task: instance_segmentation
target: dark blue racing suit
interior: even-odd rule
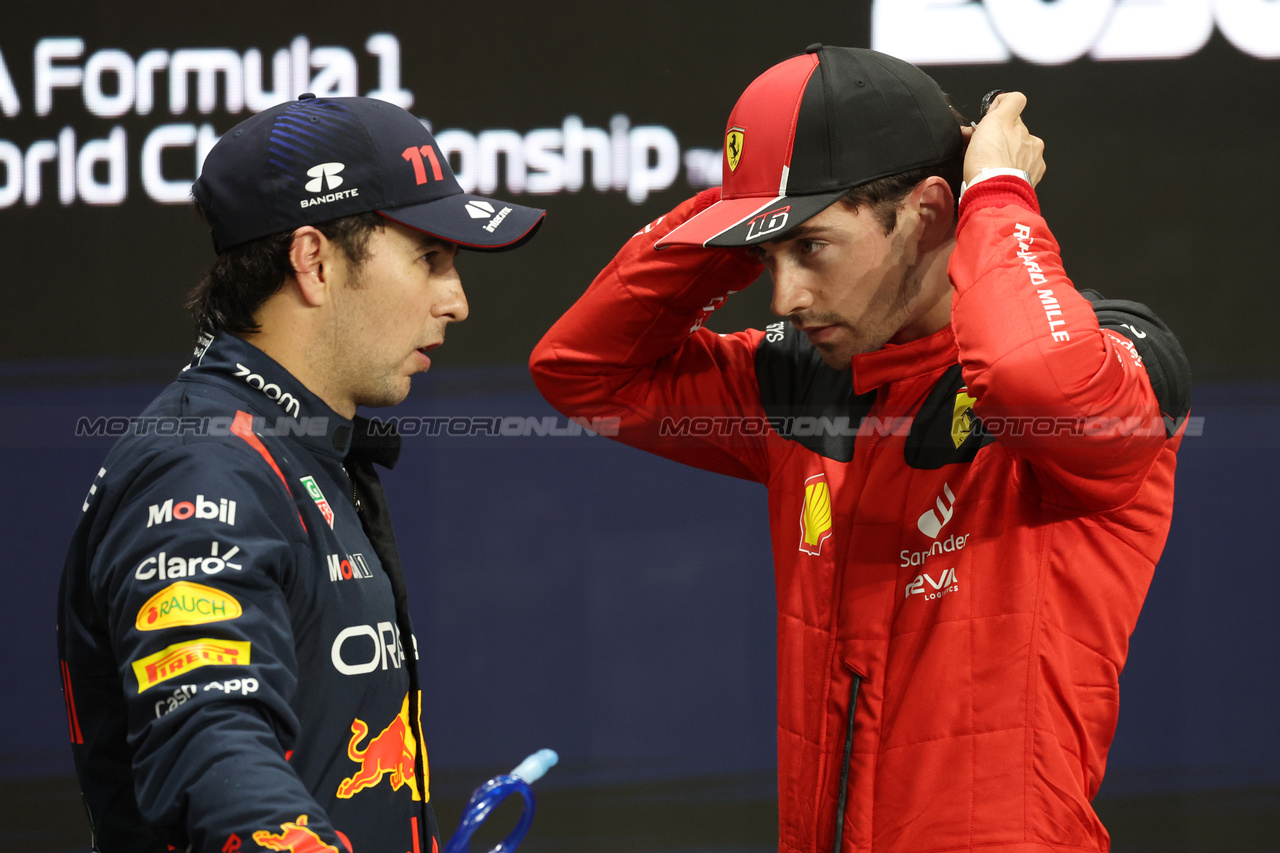
[[[95,849],[107,853],[177,849],[199,851],[280,850],[427,853],[438,845],[438,829],[429,803],[427,761],[418,724],[420,701],[404,580],[374,462],[391,468],[399,453],[399,438],[372,435],[367,420],[341,418],[271,358],[246,342],[225,332],[203,342],[191,365],[157,398],[111,451],[93,483],[66,560],[59,599],[58,638],[76,767],[95,836]]]

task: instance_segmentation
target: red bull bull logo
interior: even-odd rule
[[[290,851],[290,853],[342,853],[335,847],[325,843],[319,836],[308,828],[308,816],[300,815],[295,822],[287,822],[281,825],[282,832],[275,833],[264,830],[255,831],[252,837],[259,846],[273,851]]]
[[[394,791],[407,784],[415,800],[423,799],[416,777],[414,762],[416,745],[421,736],[420,723],[412,729],[409,722],[408,698],[407,693],[399,713],[386,728],[370,739],[362,749],[358,745],[370,732],[369,726],[357,717],[351,727],[353,733],[347,752],[349,759],[360,764],[359,770],[339,784],[337,797],[346,799],[361,791],[379,784],[386,775]],[[424,755],[424,771],[426,766]]]

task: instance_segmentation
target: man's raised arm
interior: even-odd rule
[[[529,369],[545,398],[569,417],[618,419],[618,440],[685,463],[747,479],[763,480],[766,469],[763,437],[746,437],[737,424],[743,417],[764,418],[755,378],[754,353],[763,333],[755,331],[720,336],[701,326],[730,293],[743,289],[761,273],[762,266],[744,251],[679,247],[655,250],[656,240],[719,199],[719,188],[698,194],[632,237],[571,309],[547,333],[533,351]]]
[[[1133,496],[1168,439],[1179,431],[1189,404],[1189,367],[1175,337],[1145,306],[1078,293],[1064,271],[1060,250],[1040,213],[1033,187],[1044,173],[1043,143],[1028,132],[1020,117],[1027,99],[1019,93],[1002,94],[972,136],[965,160],[966,191],[962,195],[956,247],[948,271],[956,290],[951,317],[965,377],[985,428],[1004,444],[1015,446],[1038,472],[1049,502],[1100,510],[1122,505]]]

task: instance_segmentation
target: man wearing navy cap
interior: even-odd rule
[[[409,113],[376,99],[303,97],[242,121],[211,149],[192,194],[210,228],[218,257],[191,297],[202,334],[192,362],[142,415],[149,428],[125,437],[110,452],[91,488],[64,567],[59,605],[58,638],[74,755],[98,851],[120,851],[436,851],[440,837],[429,801],[428,763],[419,725],[421,694],[403,573],[375,463],[390,468],[399,456],[399,437],[373,436],[356,407],[393,405],[405,399],[413,375],[426,371],[449,323],[463,321],[469,310],[454,263],[457,250],[501,251],[523,245],[541,225],[543,211],[463,193],[430,133]]]
[[[783,853],[1106,850],[1110,839],[1089,804],[1099,787],[1117,718],[1119,669],[1170,524],[1175,457],[1188,404],[1189,368],[1174,336],[1145,306],[1074,289],[1032,189],[1044,174],[1043,145],[1022,125],[1023,95],[1001,94],[975,129],[964,128],[935,82],[910,64],[870,50],[816,46],[767,70],[746,88],[726,122],[723,189],[705,191],[636,234],[536,348],[530,364],[542,393],[566,415],[619,418],[618,439],[679,461],[768,485],[777,598],[779,849]],[[710,313],[764,270],[773,278],[773,312],[785,319],[762,330],[719,336],[702,327]]]

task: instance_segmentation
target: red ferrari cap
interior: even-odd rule
[[[830,206],[850,189],[878,179],[945,162],[961,155],[964,146],[959,122],[939,86],[921,70],[900,59],[867,49],[813,45],[804,52],[772,67],[749,84],[731,112],[726,126],[722,199],[657,241],[656,248],[677,245],[726,247],[750,245],[774,239]]]

